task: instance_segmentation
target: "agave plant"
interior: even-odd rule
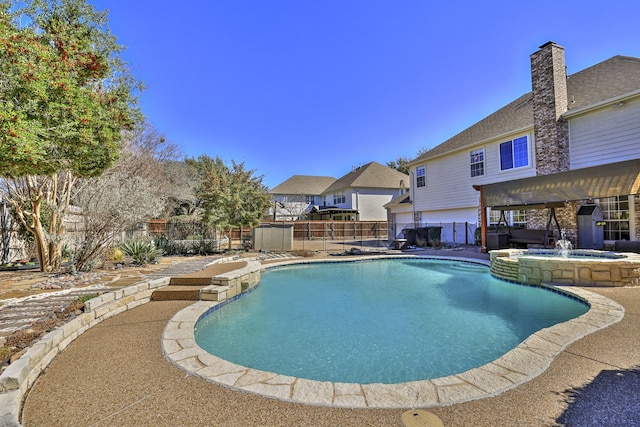
[[[130,256],[135,264],[143,265],[156,262],[157,257],[162,256],[162,249],[156,248],[152,241],[138,240],[128,240],[121,245],[120,248],[125,255]]]

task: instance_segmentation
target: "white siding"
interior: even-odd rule
[[[622,106],[615,108],[610,106],[569,120],[570,136],[570,149],[571,169],[576,169],[633,159],[640,158],[640,99],[626,101]]]
[[[401,194],[399,189],[369,188],[352,188],[344,190],[345,199],[345,203],[333,204],[333,193],[326,194],[327,200],[327,205],[333,206],[334,205],[339,208],[350,209],[357,209],[359,212],[359,220],[368,221],[387,221],[387,210],[383,206]]]
[[[359,219],[365,221],[373,220],[374,221],[386,221],[387,217],[387,211],[384,205],[391,201],[395,197],[399,196],[399,190],[387,189],[364,189],[360,188],[351,190],[351,195],[352,207],[359,210]]]
[[[413,228],[413,212],[397,212],[393,214],[392,225],[393,229],[391,232],[394,238],[403,238],[404,236],[403,230]]]
[[[426,187],[416,188],[414,180],[412,184],[413,198],[416,211],[425,212],[439,212],[445,215],[449,210],[477,208],[479,201],[479,194],[472,186],[516,179],[535,175],[533,141],[532,135],[528,134],[529,139],[529,166],[505,171],[500,171],[499,156],[499,144],[512,138],[504,138],[484,145],[485,153],[485,175],[471,178],[470,173],[470,151],[484,146],[476,146],[457,152],[445,157],[438,158],[426,163]],[[415,181],[415,167],[411,174]],[[455,219],[439,219],[443,221],[452,221]]]
[[[478,220],[478,207],[476,202],[476,206],[462,209],[456,209],[432,211],[423,211],[419,213],[420,221],[420,225],[441,223],[460,222],[462,223],[467,222],[476,223]],[[478,198],[478,194],[476,191],[476,195]]]

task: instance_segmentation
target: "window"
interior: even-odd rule
[[[493,227],[497,226],[500,219],[501,210],[494,210],[492,209],[489,214],[489,226],[493,226]],[[505,214],[506,216],[506,211]]]
[[[426,170],[425,166],[418,166],[416,169],[416,186],[419,187],[425,187],[426,185]]]
[[[482,176],[484,175],[484,149],[478,149],[470,152],[470,159],[471,177]]]
[[[606,223],[604,227],[604,240],[630,240],[629,201],[629,196],[615,196],[606,198],[599,199],[599,206],[603,213],[603,217]]]
[[[528,140],[526,136],[524,136],[513,140],[501,143],[499,147],[500,153],[500,166],[501,170],[505,170],[527,166],[529,165],[528,144]]]
[[[512,217],[512,225],[518,227],[526,228],[527,222],[526,215],[526,211],[524,210],[513,210],[515,211],[511,211]]]
[[[506,211],[504,212],[507,223],[506,225],[503,220],[501,226],[509,225],[513,227],[520,228],[526,228],[526,210],[514,210],[512,211]],[[489,225],[495,227],[499,223],[501,210],[491,210],[489,214]]]
[[[306,203],[309,204],[314,205],[315,203],[315,197],[312,195],[307,195],[306,198]]]
[[[334,205],[335,204],[345,203],[346,199],[344,192],[340,193],[334,193],[333,197],[334,201]]]

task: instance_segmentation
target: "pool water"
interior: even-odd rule
[[[195,337],[198,344],[211,354],[244,366],[285,375],[321,381],[360,383],[395,383],[436,378],[458,373],[483,365],[500,357],[538,330],[577,317],[589,309],[585,303],[542,288],[516,285],[493,278],[486,266],[467,262],[423,259],[385,259],[371,261],[320,263],[275,268],[265,272],[258,287],[252,292],[211,312],[196,324]]]

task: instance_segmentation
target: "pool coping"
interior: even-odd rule
[[[423,380],[392,384],[365,384],[316,381],[257,370],[232,363],[209,353],[197,345],[194,335],[195,324],[205,314],[222,303],[210,301],[199,301],[180,311],[167,323],[162,336],[162,352],[168,360],[190,374],[235,390],[252,393],[271,398],[303,404],[349,408],[408,408],[445,406],[498,395],[531,380],[546,370],[557,355],[569,345],[583,337],[620,321],[624,315],[624,308],[613,300],[579,287],[544,284],[539,286],[554,289],[587,302],[591,308],[584,314],[571,320],[545,328],[533,334],[516,347],[497,359],[479,367],[454,375],[428,380]],[[456,260],[488,265],[488,261],[469,258],[439,256],[379,255],[345,259],[307,260],[293,259],[266,265],[263,269],[286,265],[391,258],[416,258]]]

